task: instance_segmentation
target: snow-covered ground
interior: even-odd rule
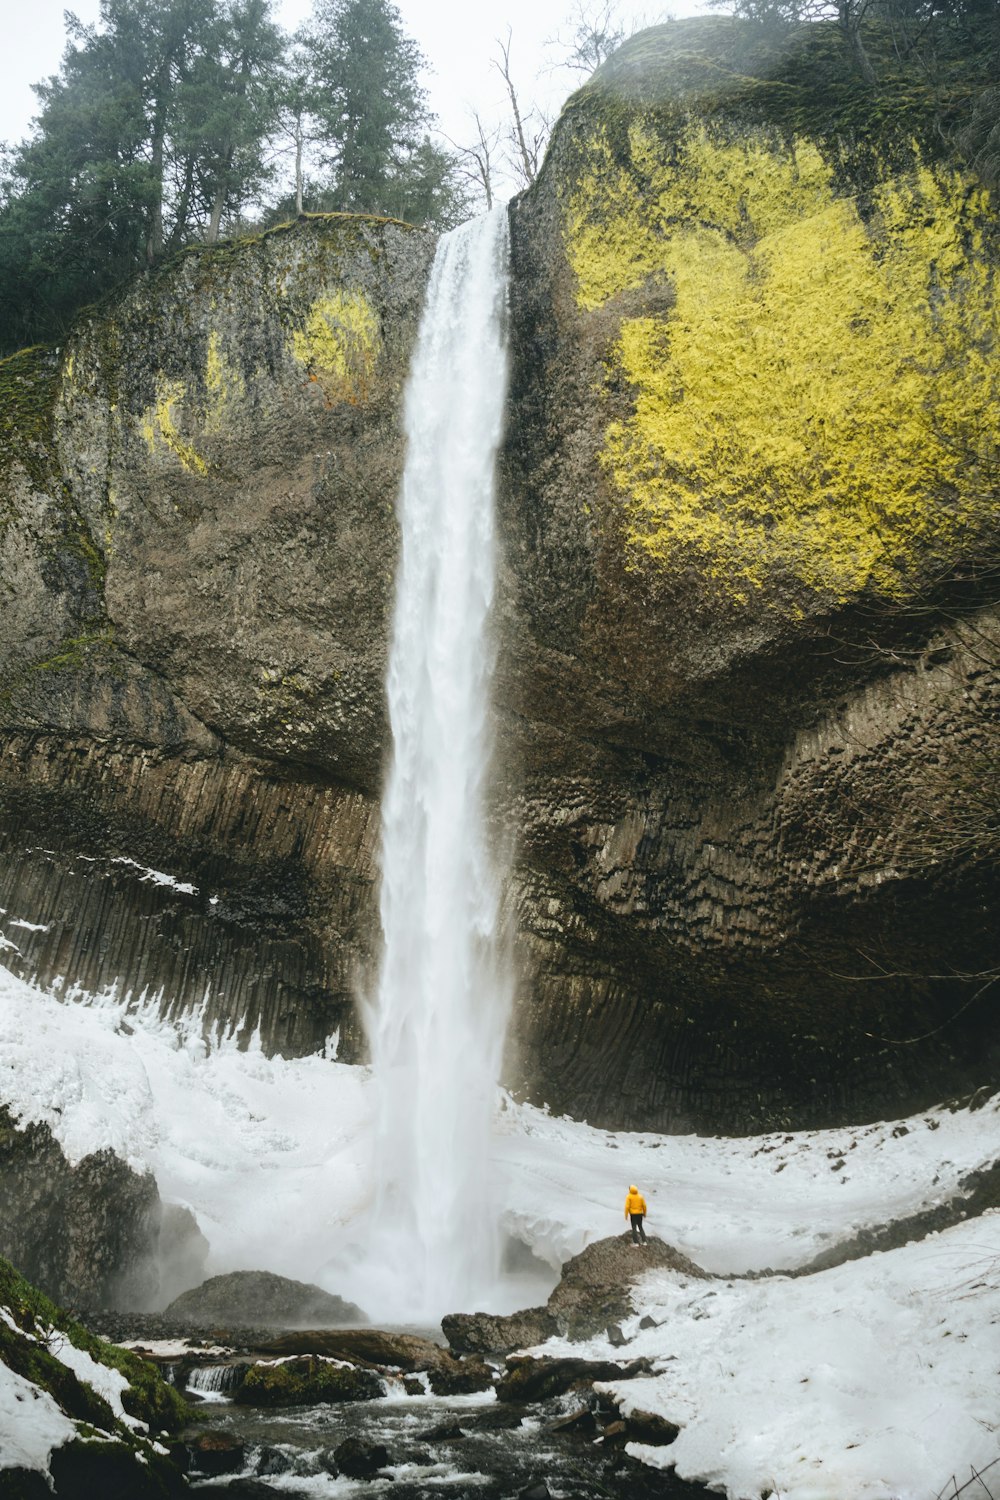
[[[931,1500],[1000,1455],[1000,1214],[989,1214],[917,1244],[808,1277],[700,1283],[651,1272],[641,1305],[665,1326],[637,1334],[628,1354],[647,1353],[658,1362],[655,1376],[621,1387],[622,1400],[665,1413],[684,1429],[675,1445],[639,1451],[652,1464],[674,1463],[685,1477],[704,1478],[736,1500],[755,1500],[768,1489],[783,1500]],[[253,1267],[321,1283],[381,1316],[362,1277],[353,1281],[349,1249],[363,1231],[373,1199],[370,1094],[366,1072],[323,1057],[271,1060],[222,1036],[206,1047],[197,1018],[181,1028],[112,997],[86,1003],[45,994],[0,970],[0,1096],[22,1119],[47,1121],[72,1161],[104,1145],[155,1174],[163,1199],[189,1206],[210,1243],[209,1273]],[[649,1229],[722,1276],[763,1268],[791,1270],[861,1228],[904,1217],[951,1197],[967,1172],[1000,1159],[1000,1094],[975,1110],[932,1110],[904,1122],[736,1140],[608,1133],[505,1100],[498,1116],[495,1149],[496,1192],[507,1228],[555,1267],[590,1241],[621,1231],[625,1189],[636,1181],[649,1201]],[[496,1307],[544,1298],[511,1284],[498,1292]]]

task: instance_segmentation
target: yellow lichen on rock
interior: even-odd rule
[[[672,154],[638,127],[631,132],[631,163],[613,163],[606,141],[600,140],[569,204],[566,239],[581,308],[589,311],[655,277],[669,282],[676,300],[669,315],[624,318],[612,360],[632,391],[631,414],[607,425],[602,460],[625,509],[630,547],[667,567],[695,566],[740,602],[781,578],[831,602],[845,599],[870,583],[888,596],[905,593],[920,575],[957,557],[994,511],[1000,448],[1000,318],[994,296],[994,270],[982,242],[987,197],[956,173],[921,165],[875,187],[864,219],[854,198],[838,195],[832,171],[809,141],[784,147],[763,135],[727,140],[691,127]]]
[[[205,419],[205,430],[211,434],[225,433],[229,425],[233,408],[245,401],[246,387],[242,373],[225,355],[219,333],[213,329],[209,335],[206,354],[205,383],[207,397]]]
[[[354,404],[367,400],[381,348],[380,322],[371,304],[362,292],[337,292],[318,299],[312,304],[302,328],[294,330],[290,339],[291,350],[296,360],[321,387],[328,403],[347,402]]]
[[[208,471],[208,465],[192,445],[183,438],[178,427],[178,409],[185,400],[184,385],[178,380],[168,380],[161,376],[158,380],[155,401],[143,414],[140,423],[141,432],[151,454],[155,454],[165,448],[177,458],[186,470],[204,476]]]

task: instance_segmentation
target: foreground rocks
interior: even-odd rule
[[[51,1436],[53,1448],[47,1472],[15,1466],[0,1468],[0,1492],[6,1500],[30,1500],[54,1493],[58,1500],[160,1500],[183,1492],[183,1463],[178,1460],[176,1440],[187,1417],[186,1405],[155,1368],[133,1354],[102,1341],[28,1283],[6,1260],[0,1260],[0,1365],[4,1366],[4,1387],[25,1410],[33,1408],[35,1418]],[[12,1412],[3,1420],[16,1423],[0,1435],[6,1443],[22,1436]],[[130,1417],[144,1426],[130,1426]]]
[[[582,1340],[601,1332],[632,1312],[631,1288],[636,1278],[651,1268],[665,1268],[693,1278],[706,1278],[708,1274],[676,1249],[652,1235],[643,1246],[635,1247],[629,1234],[598,1240],[567,1262],[545,1308],[528,1309],[504,1318],[482,1313],[446,1315],[441,1325],[450,1346],[458,1352],[503,1353],[541,1343],[555,1335]]]

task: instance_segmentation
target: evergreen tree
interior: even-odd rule
[[[0,347],[11,349],[27,340],[60,338],[75,311],[135,270],[197,234],[214,239],[224,216],[257,192],[266,174],[263,153],[274,102],[272,78],[282,42],[268,15],[268,0],[102,0],[100,22],[88,28],[68,17],[70,37],[60,73],[35,87],[40,106],[34,136],[6,154],[0,188]]]
[[[425,138],[430,116],[418,75],[425,61],[416,43],[404,33],[398,9],[388,0],[319,0],[306,36],[312,72],[312,105],[327,165],[332,168],[333,199],[339,209],[357,212],[393,213],[408,196],[415,200],[421,160],[435,174],[441,165]]]

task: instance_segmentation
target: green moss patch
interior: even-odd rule
[[[341,1365],[319,1357],[308,1356],[271,1364],[259,1364],[251,1366],[236,1398],[241,1404],[277,1407],[322,1403],[337,1403],[380,1399],[385,1393],[381,1380],[373,1370],[347,1365]]]
[[[8,475],[19,464],[39,489],[45,489],[51,482],[54,471],[54,451],[52,417],[59,384],[59,352],[46,346],[34,346],[0,360],[0,476]]]

